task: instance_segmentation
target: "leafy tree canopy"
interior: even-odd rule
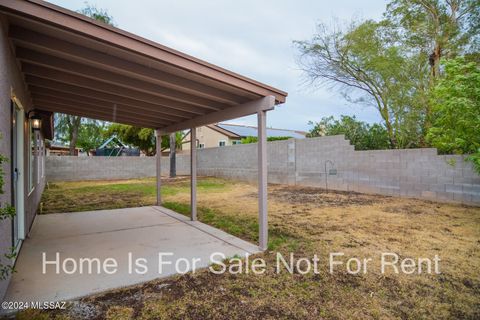
[[[458,56],[464,56],[470,61],[479,61],[480,17],[480,0],[391,0],[381,21],[355,21],[345,26],[335,22],[333,28],[320,23],[317,33],[309,40],[295,42],[299,52],[299,64],[308,79],[312,83],[336,89],[350,102],[356,105],[365,104],[376,108],[388,135],[390,148],[427,147],[426,135],[435,119],[433,113],[436,101],[430,99],[431,91],[442,75],[440,64],[440,58],[452,59]]]
[[[426,52],[429,56],[429,62],[432,76],[436,77],[440,76],[440,58],[450,58],[470,52],[478,52],[479,47],[480,15],[480,0],[393,0],[388,5],[384,17],[396,27],[402,43],[411,50],[417,52]]]
[[[109,136],[115,134],[122,141],[127,144],[138,148],[148,156],[155,155],[156,151],[156,142],[155,133],[153,129],[138,127],[115,123],[110,125],[106,131],[106,134]],[[176,132],[176,149],[181,149],[183,143],[184,135],[182,132]],[[170,144],[169,137],[167,134],[162,137],[162,142],[161,144],[162,150],[168,149]]]
[[[105,140],[106,136],[107,125],[102,121],[87,119],[84,118],[83,123],[80,125],[78,135],[77,146],[81,148],[85,152],[89,155],[91,150],[98,148],[103,142]]]
[[[351,103],[372,106],[377,109],[384,123],[389,138],[390,148],[401,148],[419,144],[422,126],[421,122],[425,118],[426,108],[415,88],[418,83],[424,88],[428,82],[428,77],[423,76],[422,65],[426,64],[427,56],[409,56],[403,47],[398,44],[398,37],[390,27],[389,23],[384,21],[379,23],[369,20],[361,23],[353,23],[343,30],[337,25],[332,30],[323,25],[319,26],[317,34],[309,41],[296,42],[301,54],[299,62],[306,75],[312,82],[338,89],[344,98]]]
[[[247,136],[249,137],[242,138],[241,141],[242,144],[257,143],[258,141],[258,137],[252,136]],[[292,138],[293,137],[285,136],[280,136],[276,137],[267,137],[267,141],[274,141],[287,140]]]
[[[88,153],[93,149],[97,148],[101,144],[105,138],[106,124],[105,122],[88,118],[85,118],[58,113],[56,113],[54,118],[55,130],[55,140],[61,143],[69,145],[71,150],[70,155],[74,154],[73,150],[77,147],[79,147]]]
[[[87,2],[85,2],[85,7],[82,9],[78,11],[80,13],[98,21],[114,26],[115,26],[115,24],[113,18],[108,12],[107,10],[98,8],[94,5],[92,5]]]
[[[348,116],[342,115],[339,120],[334,119],[334,117],[324,117],[318,122],[310,122],[309,124],[313,126],[307,136],[312,137],[336,135],[344,135],[354,145],[357,150],[364,150],[385,149],[389,149],[389,140],[386,128],[379,124],[370,124],[357,120],[355,116]]]
[[[432,93],[432,98],[435,102],[434,113],[434,121],[432,127],[429,131],[427,137],[430,142],[441,152],[445,153],[466,154],[471,154],[469,159],[473,161],[478,172],[480,173],[480,66],[474,62],[466,62],[464,58],[451,59],[444,62],[445,72],[445,76],[439,80]]]

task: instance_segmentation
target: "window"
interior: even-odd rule
[[[241,144],[241,140],[232,140],[232,145],[236,145]]]
[[[220,140],[218,144],[221,148],[222,147],[226,145],[226,141],[224,140]]]
[[[199,149],[201,149],[205,148],[205,144],[201,143],[199,143],[198,146]]]

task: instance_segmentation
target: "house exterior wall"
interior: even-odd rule
[[[206,126],[196,128],[197,135],[197,139],[200,144],[204,144],[204,148],[213,148],[219,146],[219,141],[224,140],[227,146],[233,145],[233,140],[241,140],[240,138],[236,139],[232,139],[232,138],[222,133],[212,129]],[[182,145],[182,150],[190,150],[190,143],[186,143]],[[190,133],[183,139],[186,141],[190,141]]]
[[[7,38],[7,30],[5,21],[0,17],[0,130],[2,138],[0,140],[0,153],[10,159],[12,159],[11,131],[12,129],[11,116],[11,99],[12,92],[27,112],[32,108],[31,101],[18,66],[13,55],[10,45]],[[30,192],[27,191],[28,185],[28,173],[29,165],[27,156],[24,162],[23,178],[25,179],[25,229],[27,233],[33,222],[45,183],[45,176],[38,179],[34,179],[34,189]],[[12,221],[8,219],[0,221],[0,258],[2,263],[9,263],[4,259],[3,254],[9,252],[12,245]],[[4,193],[0,195],[0,203],[3,205],[12,203],[12,177],[11,162],[3,164],[4,176],[4,185],[3,189]],[[28,126],[24,123],[25,137],[24,144],[25,148],[24,152],[25,156],[30,152],[30,138],[28,130]],[[8,285],[9,279],[0,282],[0,297],[3,298]],[[36,158],[35,163],[42,164],[46,159]],[[36,170],[33,177],[37,177]]]

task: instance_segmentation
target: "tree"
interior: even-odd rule
[[[139,148],[142,152],[148,156],[156,155],[156,141],[154,129],[137,127],[123,124],[113,123],[107,129],[105,134],[108,136],[115,135],[126,144]],[[176,138],[176,149],[180,149],[183,143],[184,135],[180,131],[175,134]],[[162,136],[161,149],[162,151],[168,149],[170,145],[170,140],[168,135]]]
[[[104,138],[105,126],[105,122],[92,119],[58,113],[55,113],[55,137],[57,141],[69,144],[70,155],[75,155],[75,149],[77,146],[83,149],[88,155],[90,150],[94,149],[100,145]]]
[[[353,23],[343,32],[337,25],[332,31],[323,25],[318,26],[318,33],[309,41],[299,41],[295,42],[300,52],[299,64],[311,82],[339,88],[342,95],[350,102],[364,104],[375,107],[383,120],[388,135],[390,146],[394,148],[405,147],[417,144],[420,129],[411,123],[417,123],[422,116],[422,108],[413,97],[417,94],[412,79],[412,75],[418,74],[419,65],[423,65],[421,56],[410,57],[398,43],[396,33],[392,31],[388,21],[376,22],[369,20],[361,23]]]
[[[397,31],[401,43],[414,55],[428,57],[428,64],[422,66],[428,68],[428,83],[416,85],[417,93],[416,97],[425,107],[425,114],[422,118],[422,132],[425,137],[432,123],[432,102],[428,98],[437,79],[441,76],[440,63],[441,58],[453,59],[459,54],[478,55],[479,45],[480,17],[480,0],[393,0],[387,6],[385,17]]]
[[[339,87],[341,92],[349,102],[372,104],[379,112],[388,133],[391,147],[408,147],[427,146],[428,142],[425,138],[433,120],[430,93],[436,82],[441,76],[440,61],[442,57],[450,59],[462,54],[470,61],[479,61],[480,35],[480,0],[392,0],[388,5],[383,20],[379,22],[367,21],[352,24],[345,30],[336,26],[332,31],[320,24],[318,33],[309,41],[296,42],[300,52],[299,64],[312,82]]]
[[[480,173],[480,66],[474,62],[466,62],[463,57],[444,61],[445,75],[438,82],[433,91],[432,95],[432,99],[435,103],[434,114],[434,121],[427,137],[430,142],[441,152],[445,153],[464,154],[470,154],[468,159],[472,161],[477,171]]]
[[[155,155],[155,135],[153,129],[143,128],[128,125],[113,123],[107,128],[106,133],[107,136],[115,135],[123,142],[129,145],[139,148],[142,152],[148,156]],[[164,142],[162,140],[162,147],[164,146]]]
[[[348,116],[342,115],[340,120],[335,120],[334,117],[324,117],[318,122],[309,122],[309,124],[314,126],[306,136],[311,137],[337,135],[343,134],[354,145],[357,150],[364,150],[387,149],[389,146],[389,141],[386,128],[379,124],[370,124],[357,120],[355,116]]]
[[[78,116],[74,116],[60,113],[55,113],[55,133],[56,139],[64,143],[69,143],[69,155],[75,155],[75,150],[78,138],[78,133],[82,118]]]
[[[452,58],[463,52],[478,52],[479,46],[480,16],[480,0],[393,0],[388,5],[385,17],[397,27],[402,37],[402,42],[414,51],[427,53],[429,57],[430,75],[434,78],[440,77],[440,61],[441,57]]]
[[[58,133],[58,137],[61,137],[61,141],[68,142],[70,155],[75,155],[75,151],[79,137],[80,126],[84,122],[80,116],[61,114],[56,114],[57,122],[55,129]],[[107,11],[103,9],[99,9],[92,5],[86,3],[86,7],[78,11],[78,12],[98,21],[111,25],[114,25],[113,18],[109,15]],[[83,129],[82,137],[80,140],[83,146],[80,146],[85,149],[90,150],[89,148],[94,145],[98,136],[90,138],[88,138],[84,135],[89,132],[95,133],[97,131],[101,128],[95,128],[94,124],[90,123],[87,127]]]
[[[86,7],[84,8],[79,10],[78,12],[93,19],[104,23],[113,26],[115,26],[115,24],[112,16],[110,15],[109,14],[107,10],[98,8],[94,5],[92,5],[87,2],[85,3]]]
[[[105,122],[91,119],[83,119],[82,123],[79,128],[78,133],[78,138],[77,145],[85,151],[89,156],[91,150],[95,149],[101,145],[105,138],[106,127]]]

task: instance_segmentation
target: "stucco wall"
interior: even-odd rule
[[[223,139],[226,143],[226,146],[232,145],[234,140],[241,140],[239,139],[232,139],[226,135],[210,128],[206,126],[196,128],[197,134],[196,138],[197,138],[199,144],[204,144],[204,148],[213,148],[219,146],[219,141]],[[184,143],[182,146],[182,150],[185,151],[190,150],[190,143]],[[190,133],[188,133],[184,140],[186,141],[190,141]]]
[[[475,173],[470,162],[466,162],[462,156],[451,156],[437,155],[436,149],[383,150],[375,151],[355,151],[353,146],[342,135],[318,138],[268,142],[268,178],[271,183],[325,187],[327,182],[329,189],[428,199],[440,201],[480,204],[480,176]],[[155,159],[151,157],[126,157],[114,158],[92,157],[47,157],[47,177],[48,181],[103,179],[122,179],[155,176]],[[198,150],[197,164],[199,175],[224,177],[255,182],[257,178],[257,144],[248,144]],[[177,174],[189,174],[189,155],[178,155],[177,160]],[[168,157],[163,157],[162,162],[162,174],[168,175]],[[331,169],[336,169],[336,174],[329,175]],[[325,165],[327,161],[327,174],[325,174]]]
[[[2,138],[0,140],[0,154],[4,155],[11,159],[11,131],[12,127],[11,120],[11,98],[13,93],[27,113],[31,108],[31,101],[18,66],[15,60],[6,36],[7,32],[4,22],[0,16],[0,130]],[[27,178],[28,174],[28,161],[25,159],[24,166],[25,192],[25,229],[27,233],[30,228],[36,213],[45,182],[45,178],[39,179],[36,183],[35,189],[31,192],[27,192],[28,184]],[[9,218],[0,222],[0,257],[2,263],[6,263],[3,254],[9,251],[12,246],[12,222]],[[5,183],[3,189],[4,193],[0,195],[0,202],[3,206],[7,203],[11,204],[12,194],[11,164],[10,162],[3,165]],[[25,144],[24,154],[30,153],[29,137],[26,125],[25,127]],[[3,297],[8,285],[8,279],[4,281],[0,281],[0,298],[4,298]]]
[[[5,36],[5,31],[0,19],[0,125],[2,137],[0,141],[0,154],[10,154],[10,131],[5,129],[10,127],[10,100],[11,70],[7,67],[10,62],[10,57],[8,47]],[[11,222],[7,220],[0,221],[0,252],[5,252],[11,244]],[[1,203],[10,203],[11,197],[11,182],[9,178],[5,179],[4,194],[0,194],[0,199]],[[8,282],[4,281],[0,283],[0,297],[3,297]],[[9,164],[4,164],[3,169],[7,177],[11,174]],[[5,263],[5,260],[0,257],[0,262]]]

